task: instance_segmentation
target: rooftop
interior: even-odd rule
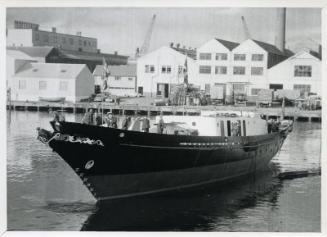
[[[285,52],[280,51],[276,46],[268,43],[256,40],[252,40],[256,43],[262,48],[266,51],[270,53],[279,55],[284,56],[291,56],[288,54],[294,54],[289,50],[285,50]]]
[[[8,49],[6,51],[6,56],[9,56],[16,59],[30,60],[34,60],[34,59],[25,53],[22,52],[18,50],[14,50]]]
[[[54,47],[44,46],[35,46],[33,47],[7,47],[7,49],[12,50],[17,50],[22,52],[26,54],[31,57],[44,57],[44,58],[49,55],[52,50],[54,50]]]
[[[129,77],[127,76],[134,77],[135,77],[137,73],[136,70],[136,64],[128,64],[126,65],[112,65],[108,66],[109,71],[111,76],[119,76],[124,77],[122,76]],[[104,66],[102,65],[97,65],[93,72],[93,75],[98,76],[102,76],[104,72]]]
[[[216,38],[216,40],[222,44],[231,51],[232,50],[238,46],[240,44],[235,42],[219,39],[220,38]]]
[[[128,56],[126,56],[115,54],[98,53],[94,53],[78,51],[68,50],[58,49],[61,57],[73,59],[80,59],[94,61],[103,61],[103,57],[105,57],[109,62],[110,63],[110,58],[115,58],[126,59],[127,61]]]
[[[27,63],[17,72],[15,76],[17,77],[38,78],[44,78],[65,79],[72,79],[76,78],[86,65],[84,64],[68,64],[48,63]]]

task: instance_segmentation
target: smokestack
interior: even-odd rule
[[[283,52],[285,51],[285,38],[286,20],[286,8],[280,8],[278,9],[277,10],[277,16],[276,23],[277,21],[276,33],[275,44],[278,49]]]

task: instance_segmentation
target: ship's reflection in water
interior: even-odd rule
[[[83,225],[82,230],[87,231],[185,231],[203,231],[218,230],[221,224],[225,224],[228,219],[232,220],[238,218],[238,212],[242,209],[250,208],[255,206],[263,200],[265,201],[269,200],[269,206],[275,206],[277,201],[279,192],[282,187],[282,182],[277,178],[273,178],[272,172],[268,170],[266,173],[261,172],[254,175],[247,176],[222,185],[213,184],[208,187],[183,191],[177,191],[150,197],[141,197],[100,202],[96,206],[96,211],[87,220]]]

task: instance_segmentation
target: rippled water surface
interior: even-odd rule
[[[224,185],[212,186],[200,189],[181,192],[175,192],[153,197],[142,197],[130,199],[119,200],[96,204],[95,200],[75,174],[57,154],[36,139],[36,127],[50,128],[48,122],[50,118],[49,113],[16,111],[7,115],[7,142],[8,212],[8,230],[94,230],[173,231],[279,231],[314,232],[320,231],[320,176],[315,176],[286,180],[280,180],[274,176],[277,172],[307,170],[318,170],[320,165],[321,124],[317,123],[301,122],[295,123],[294,129],[287,139],[280,153],[273,159],[269,170],[263,173],[253,175]],[[80,120],[80,115],[76,117],[72,114],[65,114],[68,121]]]

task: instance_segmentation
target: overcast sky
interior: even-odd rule
[[[143,42],[153,14],[157,14],[150,45],[150,51],[171,42],[179,43],[188,47],[199,47],[207,41],[215,37],[240,43],[244,38],[244,32],[241,20],[241,16],[245,17],[250,32],[251,38],[274,44],[275,36],[276,8],[7,8],[7,27],[12,28],[14,19],[40,24],[40,29],[49,30],[53,27],[57,27],[57,32],[73,34],[80,30],[84,36],[94,37],[98,39],[98,47],[102,52],[109,53],[117,51],[121,54],[130,55],[134,54],[136,47],[141,47]],[[286,47],[297,52],[302,48],[310,48],[316,50],[318,47],[317,43],[321,43],[321,10],[316,8],[288,8],[286,22]]]

